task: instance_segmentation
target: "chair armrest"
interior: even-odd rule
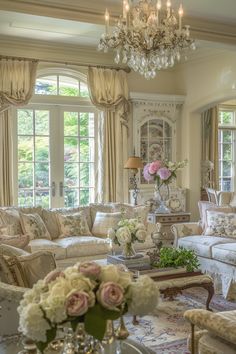
[[[203,231],[199,223],[197,222],[185,222],[187,223],[183,223],[173,224],[170,229],[174,236],[174,246],[177,247],[178,243],[178,239],[181,238],[188,236],[195,235],[201,235]]]
[[[26,291],[29,290],[28,288],[20,287],[4,283],[0,281],[0,298],[1,298],[14,301],[19,303],[23,296]]]
[[[184,313],[184,318],[186,319],[191,323],[203,329],[207,329],[212,334],[220,337],[225,340],[234,344],[236,344],[236,311],[231,311],[216,313],[211,312],[206,310],[195,309],[193,310],[189,310]]]

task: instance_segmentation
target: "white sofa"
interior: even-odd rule
[[[57,220],[56,213],[67,214],[73,214],[82,211],[86,218],[90,232],[92,232],[93,225],[97,211],[109,213],[119,212],[124,209],[127,218],[135,217],[139,217],[145,222],[149,208],[145,206],[133,206],[128,204],[116,203],[109,203],[107,204],[91,204],[88,206],[74,208],[44,209],[40,207],[30,208],[17,208],[13,207],[5,208],[0,208],[0,225],[7,221],[2,217],[1,219],[1,212],[12,211],[16,214],[16,219],[19,210],[25,213],[32,214],[36,213],[40,215],[44,222],[51,236],[51,240],[42,238],[30,240],[27,250],[33,252],[44,250],[53,252],[58,267],[63,268],[81,260],[85,260],[106,258],[107,253],[111,251],[108,239],[99,237],[95,234],[82,236],[76,236],[60,238],[60,231]],[[148,236],[145,243],[137,243],[135,246],[136,250],[147,250],[154,247],[151,237],[151,233],[153,230],[153,224],[148,224]],[[115,251],[119,252],[120,250],[116,246]]]
[[[227,299],[236,299],[236,238],[231,237],[213,236],[215,235],[207,236],[203,234],[204,224],[203,217],[200,222],[181,223],[172,225],[171,229],[175,239],[174,243],[176,247],[181,247],[195,251],[198,257],[200,264],[200,269],[213,277],[216,291],[223,294]],[[209,203],[209,207],[205,206],[205,210],[214,209],[216,205]],[[218,205],[217,210],[225,210],[225,205],[223,209]],[[205,202],[200,202],[200,205],[204,205]],[[200,216],[202,212],[200,207]],[[234,212],[233,208],[231,212]]]

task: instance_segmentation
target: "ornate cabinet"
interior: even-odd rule
[[[184,101],[184,96],[164,95],[158,95],[131,93],[131,97],[133,112],[133,145],[136,155],[141,157],[144,164],[159,159],[176,160],[176,131],[181,112],[181,108]],[[153,183],[144,180],[141,169],[138,175],[140,193],[139,197],[140,203],[150,199],[154,189]],[[172,199],[171,204],[176,207],[176,211],[185,211],[185,199],[186,191],[176,187],[174,184],[171,188],[171,193]]]

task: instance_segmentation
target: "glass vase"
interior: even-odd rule
[[[170,193],[169,186],[168,184],[163,184],[160,186],[159,187],[156,183],[155,188],[155,192],[154,194],[158,204],[159,204],[158,208],[155,211],[155,213],[166,214],[171,213],[170,209],[168,208],[167,204],[166,204],[170,197]]]
[[[131,243],[126,243],[123,245],[122,256],[123,258],[127,259],[131,258],[135,258],[136,256],[136,252],[132,243],[130,242]]]

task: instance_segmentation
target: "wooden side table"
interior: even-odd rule
[[[163,234],[163,239],[160,240],[163,242],[163,246],[172,246],[174,242],[174,237],[170,229],[171,226],[176,223],[180,223],[189,222],[191,214],[186,212],[178,212],[180,213],[161,214],[153,213],[149,213],[147,219],[148,222],[153,224],[160,223],[161,225],[161,231]]]

